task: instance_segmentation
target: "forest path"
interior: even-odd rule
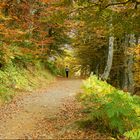
[[[36,92],[29,94],[26,95],[21,98],[17,99],[6,105],[0,108],[0,139],[9,139],[36,138],[40,138],[36,134],[39,124],[39,122],[45,118],[55,118],[60,111],[60,107],[62,106],[64,100],[73,98],[80,88],[81,84],[82,84],[82,80],[76,79],[67,79],[61,78],[63,79],[59,79],[55,82],[49,85],[46,90],[40,93],[41,92]],[[45,138],[55,138],[49,134],[47,136],[47,132],[44,133],[46,133],[44,137]],[[47,126],[50,124],[46,124]],[[43,126],[40,127],[43,128]],[[43,137],[42,135],[41,138]]]

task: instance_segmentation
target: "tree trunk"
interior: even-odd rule
[[[108,54],[107,65],[106,66],[103,74],[102,77],[103,80],[107,80],[109,76],[111,69],[113,60],[113,56],[114,44],[114,40],[115,40],[114,36],[110,36],[109,39],[109,49]]]
[[[124,67],[124,79],[123,86],[123,90],[133,93],[134,93],[134,84],[135,86],[134,79],[133,67],[134,65],[134,57],[132,53],[128,53],[130,48],[135,46],[136,44],[136,39],[134,34],[128,34],[130,35],[125,35],[125,39],[124,48],[125,52]]]
[[[134,93],[134,85],[135,87],[134,78],[133,68],[134,64],[134,55],[130,53],[128,57],[128,73],[129,85],[129,89],[128,87],[129,92]],[[129,41],[130,47],[134,47],[136,44],[136,39],[134,34],[131,34],[130,36],[130,40]]]
[[[126,33],[125,37],[124,46],[124,56],[125,54],[124,59],[124,70],[123,83],[123,89],[124,91],[128,91],[128,62],[127,64],[128,60],[127,51],[128,50],[129,42],[129,37]]]

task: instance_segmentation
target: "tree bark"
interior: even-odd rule
[[[137,41],[136,40],[135,35],[133,34],[129,34],[125,35],[124,51],[125,51],[124,67],[124,79],[123,86],[123,90],[133,93],[134,93],[134,85],[135,87],[134,76],[133,70],[134,62],[134,58],[133,53],[129,52],[131,53],[128,53],[130,48],[135,46]]]
[[[102,77],[103,80],[107,80],[108,78],[112,67],[113,57],[114,43],[115,39],[114,36],[110,36],[109,39],[109,46],[108,57],[106,66],[103,74]]]
[[[128,87],[129,92],[134,93],[134,85],[135,87],[134,78],[133,68],[134,64],[134,58],[133,54],[130,53],[128,57],[128,73],[129,85],[129,89]],[[130,47],[134,47],[136,44],[136,39],[134,34],[130,34],[130,40],[129,41]]]
[[[129,44],[129,37],[126,33],[125,37],[124,46],[124,56],[125,54],[124,59],[124,70],[123,83],[123,89],[124,91],[128,91],[128,62],[127,64],[128,59],[127,52]]]

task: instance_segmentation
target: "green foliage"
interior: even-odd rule
[[[28,76],[27,77],[26,73],[24,69],[19,69],[18,67],[11,65],[13,64],[8,64],[10,65],[4,66],[6,67],[1,70],[0,71],[0,100],[5,101],[9,101],[13,96],[15,92],[14,90],[18,89],[21,90],[29,90],[30,88],[29,89],[30,84]]]
[[[13,91],[9,88],[4,86],[5,85],[0,85],[0,99],[2,102],[6,101],[10,101],[11,100],[13,95],[14,95]]]
[[[54,63],[55,62],[49,62],[48,60],[47,65],[47,67],[50,71],[52,74],[57,75],[58,74],[58,70]]]
[[[24,87],[28,87],[27,86],[29,83],[27,76],[27,75],[24,74],[26,73],[24,69],[20,69],[16,66],[14,66],[11,64],[10,64],[6,66],[5,67],[3,71],[0,71],[1,77],[1,83],[8,86],[8,87],[12,87],[19,88],[19,89]]]
[[[140,118],[138,117],[140,114],[140,98],[136,96],[132,96],[128,93],[126,93],[120,90],[118,90],[113,87],[105,82],[98,80],[96,76],[91,76],[89,79],[84,82],[84,87],[83,85],[84,92],[80,97],[81,100],[86,110],[88,117],[92,122],[96,120],[97,121],[106,129],[116,135],[118,134],[122,134],[127,131],[131,131],[133,129],[138,129],[140,126]]]
[[[124,137],[125,136],[129,139],[135,140],[139,140],[140,138],[140,129],[134,129],[130,131],[124,133]]]
[[[16,65],[11,63],[7,65],[2,69],[0,71],[0,100],[5,101],[9,101],[13,96],[16,92],[17,90],[20,91],[31,91],[35,88],[41,87],[45,85],[50,81],[53,80],[53,76],[47,71],[41,63],[36,61],[35,64],[37,65],[33,66],[30,66],[26,69],[22,67],[20,67]]]

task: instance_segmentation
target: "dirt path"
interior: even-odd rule
[[[11,139],[26,138],[30,138],[34,136],[31,136],[36,130],[38,123],[39,122],[45,118],[49,118],[48,117],[52,118],[58,114],[60,110],[59,109],[61,105],[62,105],[64,100],[72,98],[80,88],[81,84],[82,84],[82,80],[73,80],[61,79],[50,85],[45,92],[41,93],[33,93],[29,95],[23,97],[22,99],[13,101],[12,103],[8,104],[1,108],[0,109],[0,139]],[[48,137],[49,139],[49,135],[45,137],[47,138]]]

